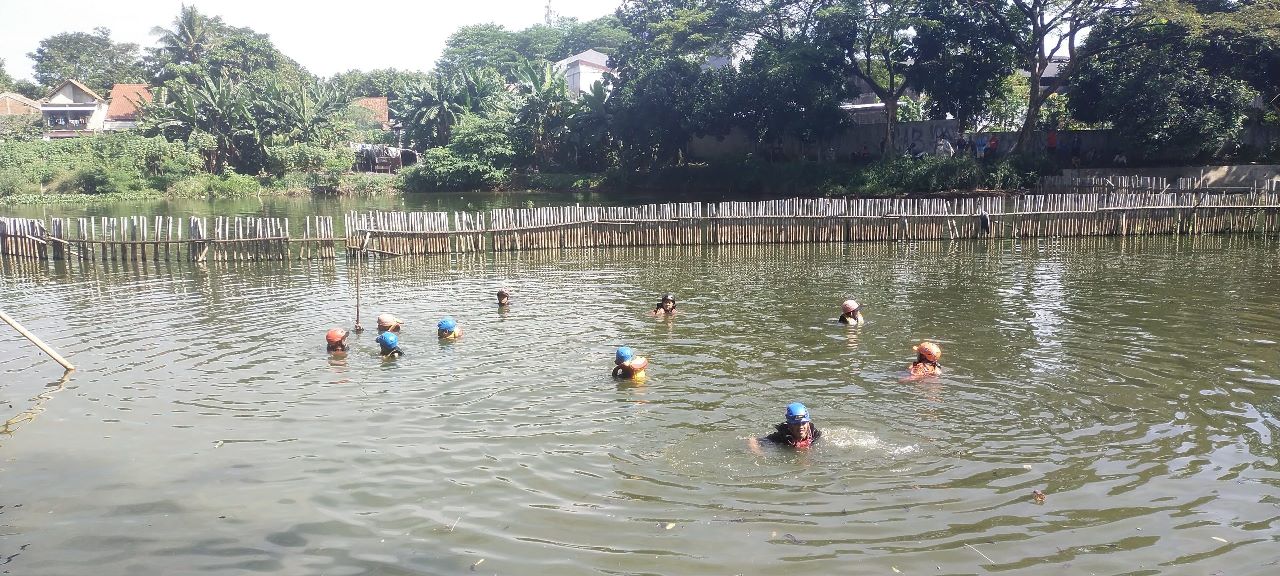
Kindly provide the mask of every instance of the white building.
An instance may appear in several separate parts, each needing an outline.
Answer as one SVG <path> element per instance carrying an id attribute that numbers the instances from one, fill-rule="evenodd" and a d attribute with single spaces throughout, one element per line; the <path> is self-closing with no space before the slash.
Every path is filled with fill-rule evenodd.
<path id="1" fill-rule="evenodd" d="M 64 138 L 102 131 L 108 107 L 106 100 L 79 82 L 69 79 L 60 84 L 40 105 L 46 128 L 45 138 Z"/>
<path id="2" fill-rule="evenodd" d="M 557 70 L 565 74 L 571 94 L 576 95 L 582 93 L 589 92 L 593 83 L 602 81 L 605 73 L 613 71 L 608 65 L 608 56 L 593 49 L 590 49 L 556 62 L 554 65 Z"/>

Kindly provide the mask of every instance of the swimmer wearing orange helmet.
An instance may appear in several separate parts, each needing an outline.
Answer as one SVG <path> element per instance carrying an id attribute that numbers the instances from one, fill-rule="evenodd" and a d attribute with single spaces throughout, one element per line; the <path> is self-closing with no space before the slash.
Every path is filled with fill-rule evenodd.
<path id="1" fill-rule="evenodd" d="M 345 340 L 348 336 L 348 332 L 341 328 L 331 328 L 326 334 L 327 351 L 331 353 L 347 351 L 347 346 Z"/>
<path id="2" fill-rule="evenodd" d="M 862 306 L 855 300 L 850 299 L 842 302 L 842 313 L 838 320 L 839 323 L 860 326 L 864 324 L 865 320 L 862 314 Z"/>
<path id="3" fill-rule="evenodd" d="M 925 341 L 913 347 L 913 350 L 917 352 L 917 359 L 911 365 L 909 370 L 912 377 L 934 376 L 942 375 L 942 368 L 938 362 L 942 352 L 939 346 L 932 342 Z"/>

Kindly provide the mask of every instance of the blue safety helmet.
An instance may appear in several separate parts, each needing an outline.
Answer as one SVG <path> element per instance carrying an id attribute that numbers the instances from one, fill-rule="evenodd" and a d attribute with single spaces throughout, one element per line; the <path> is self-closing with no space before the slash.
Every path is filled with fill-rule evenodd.
<path id="1" fill-rule="evenodd" d="M 616 350 L 615 359 L 615 363 L 624 363 L 632 360 L 634 356 L 634 351 L 628 347 L 621 347 Z"/>
<path id="2" fill-rule="evenodd" d="M 803 424 L 811 421 L 809 415 L 808 411 L 805 405 L 795 401 L 787 406 L 786 415 L 786 420 L 788 424 Z"/>
<path id="3" fill-rule="evenodd" d="M 444 330 L 442 331 L 452 332 L 456 330 L 457 324 L 455 320 L 450 317 L 447 317 L 437 323 L 438 330 Z"/>
<path id="4" fill-rule="evenodd" d="M 393 350 L 398 348 L 398 337 L 395 333 L 387 331 L 389 332 L 384 332 L 378 335 L 376 341 L 383 349 L 385 351 Z"/>

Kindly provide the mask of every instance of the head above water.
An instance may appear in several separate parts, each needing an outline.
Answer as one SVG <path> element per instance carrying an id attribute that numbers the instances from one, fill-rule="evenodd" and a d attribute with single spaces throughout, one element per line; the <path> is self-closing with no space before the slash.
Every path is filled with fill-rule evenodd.
<path id="1" fill-rule="evenodd" d="M 399 331 L 404 321 L 389 313 L 382 313 L 377 318 L 377 327 L 379 331 Z"/>
<path id="2" fill-rule="evenodd" d="M 510 297 L 508 290 L 504 289 L 499 289 L 496 295 L 498 304 L 504 304 L 508 302 Z"/>
<path id="3" fill-rule="evenodd" d="M 457 328 L 457 323 L 452 317 L 446 317 L 438 322 L 437 327 L 438 331 L 446 333 L 454 332 Z"/>
<path id="4" fill-rule="evenodd" d="M 913 350 L 917 352 L 919 356 L 930 362 L 938 362 L 942 352 L 939 346 L 933 342 L 925 341 L 913 347 Z"/>
<path id="5" fill-rule="evenodd" d="M 621 364 L 631 361 L 635 355 L 632 349 L 624 346 L 617 349 L 615 355 L 615 364 Z"/>
<path id="6" fill-rule="evenodd" d="M 342 343 L 348 335 L 348 333 L 345 329 L 339 328 L 332 328 L 326 332 L 326 342 L 329 344 L 335 344 Z"/>
<path id="7" fill-rule="evenodd" d="M 383 352 L 385 354 L 398 349 L 398 336 L 392 332 L 389 331 L 379 334 L 376 340 Z"/>
<path id="8" fill-rule="evenodd" d="M 807 423 L 811 421 L 807 408 L 803 403 L 795 402 L 788 405 L 786 409 L 786 420 L 787 424 L 795 425 Z"/>
<path id="9" fill-rule="evenodd" d="M 665 309 L 670 310 L 676 308 L 676 303 L 675 296 L 670 293 L 665 293 L 661 298 L 658 304 L 658 309 Z"/>
<path id="10" fill-rule="evenodd" d="M 853 313 L 859 311 L 860 306 L 858 302 L 855 300 L 850 299 L 843 302 L 842 305 L 842 311 L 847 314 Z"/>

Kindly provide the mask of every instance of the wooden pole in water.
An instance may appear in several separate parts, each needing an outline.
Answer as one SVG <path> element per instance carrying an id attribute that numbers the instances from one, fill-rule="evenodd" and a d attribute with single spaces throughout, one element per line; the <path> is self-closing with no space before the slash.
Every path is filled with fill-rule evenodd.
<path id="1" fill-rule="evenodd" d="M 355 286 L 356 296 L 355 301 L 356 315 L 354 327 L 354 331 L 358 334 L 363 332 L 363 328 L 360 322 L 360 269 L 362 265 L 362 259 L 363 255 L 357 254 L 354 262 L 355 270 Z"/>
<path id="2" fill-rule="evenodd" d="M 2 311 L 0 311 L 0 319 L 12 327 L 62 366 L 68 371 L 75 370 L 74 366 L 36 336 L 27 330 L 15 320 Z"/>

